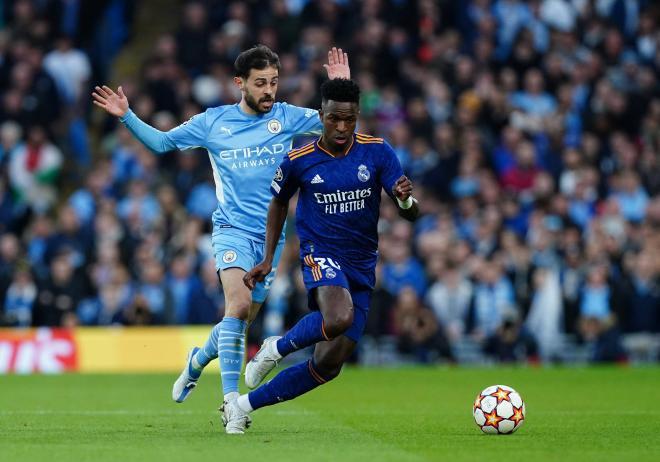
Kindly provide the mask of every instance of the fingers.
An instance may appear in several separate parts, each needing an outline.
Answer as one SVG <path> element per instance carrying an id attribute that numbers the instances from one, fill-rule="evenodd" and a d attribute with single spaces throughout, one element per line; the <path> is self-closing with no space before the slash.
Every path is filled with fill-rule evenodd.
<path id="1" fill-rule="evenodd" d="M 105 98 L 107 98 L 111 95 L 110 94 L 106 92 L 104 88 L 108 88 L 106 87 L 102 88 L 98 86 L 95 86 L 95 90 L 97 93 Z"/>
<path id="2" fill-rule="evenodd" d="M 103 105 L 107 103 L 107 99 L 95 92 L 93 92 L 92 95 L 94 99 L 94 103 L 102 104 Z"/>
<path id="3" fill-rule="evenodd" d="M 344 53 L 341 48 L 333 47 L 328 53 L 328 61 L 329 65 L 333 65 L 337 64 L 348 65 L 348 57 L 347 53 Z"/>
<path id="4" fill-rule="evenodd" d="M 119 85 L 118 89 L 118 93 L 119 95 L 122 99 L 126 98 L 121 85 L 120 87 Z"/>
<path id="5" fill-rule="evenodd" d="M 109 87 L 104 85 L 103 88 L 108 95 L 112 96 L 116 96 L 116 93 Z"/>
<path id="6" fill-rule="evenodd" d="M 253 290 L 254 288 L 254 279 L 251 274 L 249 271 L 248 274 L 247 272 L 243 278 L 243 281 L 245 285 L 248 289 Z"/>

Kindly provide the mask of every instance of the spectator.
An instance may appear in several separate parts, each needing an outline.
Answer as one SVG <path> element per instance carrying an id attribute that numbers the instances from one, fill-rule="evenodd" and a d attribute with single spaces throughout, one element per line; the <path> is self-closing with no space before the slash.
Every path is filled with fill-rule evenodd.
<path id="1" fill-rule="evenodd" d="M 56 201 L 56 183 L 63 159 L 61 151 L 47 139 L 45 128 L 38 126 L 34 126 L 28 130 L 27 143 L 16 148 L 9 162 L 9 176 L 12 188 L 20 201 L 25 203 L 37 213 L 42 213 L 48 211 Z"/>
<path id="2" fill-rule="evenodd" d="M 421 303 L 414 289 L 410 287 L 403 287 L 399 294 L 393 310 L 394 320 L 394 329 L 398 336 L 398 348 L 401 353 L 414 355 L 417 361 L 424 363 L 430 362 L 441 356 L 453 361 L 453 357 L 448 343 L 431 311 Z"/>
<path id="3" fill-rule="evenodd" d="M 452 343 L 461 339 L 465 333 L 465 325 L 472 296 L 472 285 L 469 280 L 462 275 L 459 268 L 453 265 L 448 265 L 441 278 L 430 287 L 426 299 L 428 304 L 433 311 L 439 324 L 444 330 L 444 335 Z"/>

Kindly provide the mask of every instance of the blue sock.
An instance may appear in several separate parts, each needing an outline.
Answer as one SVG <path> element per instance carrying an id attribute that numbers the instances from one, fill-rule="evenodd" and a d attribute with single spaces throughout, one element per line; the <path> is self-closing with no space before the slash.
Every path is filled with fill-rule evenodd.
<path id="1" fill-rule="evenodd" d="M 319 374 L 314 365 L 312 359 L 283 370 L 272 379 L 255 390 L 249 393 L 248 397 L 251 407 L 255 410 L 262 407 L 293 399 L 307 392 L 328 381 Z"/>
<path id="2" fill-rule="evenodd" d="M 232 392 L 239 392 L 239 380 L 244 356 L 245 346 L 245 334 L 247 326 L 247 322 L 236 318 L 225 317 L 219 324 L 219 333 L 217 347 L 220 364 L 223 392 L 224 396 Z"/>
<path id="3" fill-rule="evenodd" d="M 217 323 L 212 329 L 206 342 L 202 348 L 195 354 L 194 358 L 202 370 L 205 367 L 214 359 L 218 357 L 218 339 L 221 326 L 221 323 Z"/>
<path id="4" fill-rule="evenodd" d="M 314 311 L 301 319 L 282 337 L 277 342 L 277 347 L 278 351 L 282 356 L 286 356 L 292 352 L 306 347 L 312 345 L 321 341 L 330 340 L 324 332 L 323 321 L 323 317 L 319 311 Z"/>

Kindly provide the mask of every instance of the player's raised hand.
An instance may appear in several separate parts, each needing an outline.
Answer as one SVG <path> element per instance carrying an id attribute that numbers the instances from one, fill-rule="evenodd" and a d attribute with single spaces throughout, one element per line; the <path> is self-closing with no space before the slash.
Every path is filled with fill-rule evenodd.
<path id="1" fill-rule="evenodd" d="M 343 52 L 341 48 L 333 47 L 328 53 L 328 64 L 324 64 L 324 68 L 326 69 L 329 79 L 334 79 L 338 78 L 347 79 L 351 79 L 350 70 L 347 53 Z"/>
<path id="2" fill-rule="evenodd" d="M 396 182 L 394 186 L 392 191 L 395 197 L 402 201 L 406 201 L 412 194 L 413 186 L 411 180 L 404 175 L 399 178 Z"/>
<path id="3" fill-rule="evenodd" d="M 120 85 L 116 94 L 111 88 L 104 85 L 103 87 L 96 86 L 92 95 L 94 99 L 93 103 L 107 111 L 110 114 L 119 117 L 123 117 L 128 110 L 129 104 L 121 86 Z"/>
<path id="4" fill-rule="evenodd" d="M 272 265 L 265 262 L 261 262 L 250 270 L 244 275 L 243 280 L 244 284 L 251 290 L 253 290 L 258 282 L 264 281 L 266 277 L 272 270 Z"/>

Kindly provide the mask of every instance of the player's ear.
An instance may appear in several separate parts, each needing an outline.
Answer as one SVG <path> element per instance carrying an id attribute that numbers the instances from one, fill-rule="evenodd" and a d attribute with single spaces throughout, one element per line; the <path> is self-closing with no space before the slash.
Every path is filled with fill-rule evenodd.
<path id="1" fill-rule="evenodd" d="M 237 85 L 240 90 L 243 90 L 244 88 L 245 83 L 242 77 L 236 76 L 233 79 L 235 84 Z"/>

